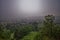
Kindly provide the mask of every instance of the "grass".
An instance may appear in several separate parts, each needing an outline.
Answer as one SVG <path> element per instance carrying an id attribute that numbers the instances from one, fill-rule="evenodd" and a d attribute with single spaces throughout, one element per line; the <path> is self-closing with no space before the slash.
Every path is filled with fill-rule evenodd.
<path id="1" fill-rule="evenodd" d="M 20 40 L 34 40 L 34 39 L 38 32 L 30 32 L 28 35 L 23 37 L 24 38 Z"/>

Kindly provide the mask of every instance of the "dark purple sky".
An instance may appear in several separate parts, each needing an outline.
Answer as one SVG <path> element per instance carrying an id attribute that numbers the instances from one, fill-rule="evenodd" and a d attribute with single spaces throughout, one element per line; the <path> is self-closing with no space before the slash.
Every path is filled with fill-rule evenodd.
<path id="1" fill-rule="evenodd" d="M 10 18 L 19 18 L 19 17 L 24 17 L 24 16 L 31 16 L 31 15 L 34 16 L 35 15 L 35 16 L 41 16 L 41 15 L 43 16 L 48 14 L 54 14 L 54 15 L 60 16 L 60 0 L 40 0 L 40 4 L 39 5 L 40 5 L 40 8 L 39 8 L 40 10 L 38 10 L 38 13 L 36 8 L 34 12 L 32 12 L 34 10 L 34 6 L 31 8 L 31 10 L 29 10 L 30 7 L 28 6 L 28 8 L 27 7 L 25 9 L 28 10 L 25 15 L 25 12 L 18 8 L 20 7 L 21 5 L 19 5 L 19 2 L 22 2 L 20 0 L 0 0 L 0 20 L 2 18 L 2 19 L 5 18 L 6 19 L 6 18 L 9 18 L 10 19 Z M 27 0 L 25 2 L 28 2 L 29 3 Z M 37 3 L 36 1 L 33 1 Z M 31 5 L 31 4 L 28 4 L 28 5 Z M 35 5 L 36 6 L 37 4 Z M 29 12 L 31 12 L 29 13 Z M 35 12 L 35 14 L 34 13 Z M 32 14 L 30 15 L 30 14 Z M 34 5 L 34 4 L 33 4 Z M 33 9 L 33 10 L 32 10 Z M 21 12 L 22 11 L 22 12 Z M 35 11 L 36 11 L 36 12 Z"/>

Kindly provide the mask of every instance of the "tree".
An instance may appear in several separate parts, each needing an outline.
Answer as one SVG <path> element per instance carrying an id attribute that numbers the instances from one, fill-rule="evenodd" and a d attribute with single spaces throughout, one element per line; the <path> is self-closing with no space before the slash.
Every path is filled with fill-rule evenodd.
<path id="1" fill-rule="evenodd" d="M 54 35 L 53 35 L 54 34 L 53 31 L 54 31 L 54 25 L 56 24 L 54 23 L 55 17 L 53 15 L 47 15 L 47 16 L 45 16 L 45 19 L 44 18 L 43 27 L 40 28 L 40 39 L 39 40 L 45 40 L 46 39 L 46 40 L 53 40 L 55 38 L 53 37 Z M 53 31 L 52 30 L 53 30 Z M 38 37 L 39 37 L 39 36 Z"/>
<path id="2" fill-rule="evenodd" d="M 54 27 L 54 23 L 55 17 L 52 15 L 47 15 L 49 16 L 45 16 L 45 19 L 43 25 L 44 23 L 44 28 L 46 33 L 45 34 L 50 37 L 52 37 L 53 33 L 52 35 L 52 31 Z"/>

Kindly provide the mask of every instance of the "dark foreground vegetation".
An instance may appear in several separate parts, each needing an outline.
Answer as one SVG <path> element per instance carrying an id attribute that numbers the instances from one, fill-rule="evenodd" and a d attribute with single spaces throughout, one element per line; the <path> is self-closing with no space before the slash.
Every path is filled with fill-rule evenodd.
<path id="1" fill-rule="evenodd" d="M 45 18 L 43 22 L 42 23 L 36 22 L 31 23 L 27 24 L 23 23 L 25 24 L 17 23 L 0 23 L 0 40 L 60 40 L 60 25 L 56 24 L 54 20 L 55 20 L 55 17 L 52 15 L 49 15 L 45 16 Z"/>

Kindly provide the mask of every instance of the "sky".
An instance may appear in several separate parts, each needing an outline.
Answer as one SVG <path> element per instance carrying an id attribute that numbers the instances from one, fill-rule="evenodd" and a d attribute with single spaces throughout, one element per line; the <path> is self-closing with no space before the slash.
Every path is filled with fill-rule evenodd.
<path id="1" fill-rule="evenodd" d="M 7 19 L 14 18 L 26 17 L 31 16 L 42 16 L 50 14 L 57 16 L 60 16 L 60 0 L 0 0 L 0 19 L 4 19 L 4 18 L 6 19 L 9 18 Z"/>

